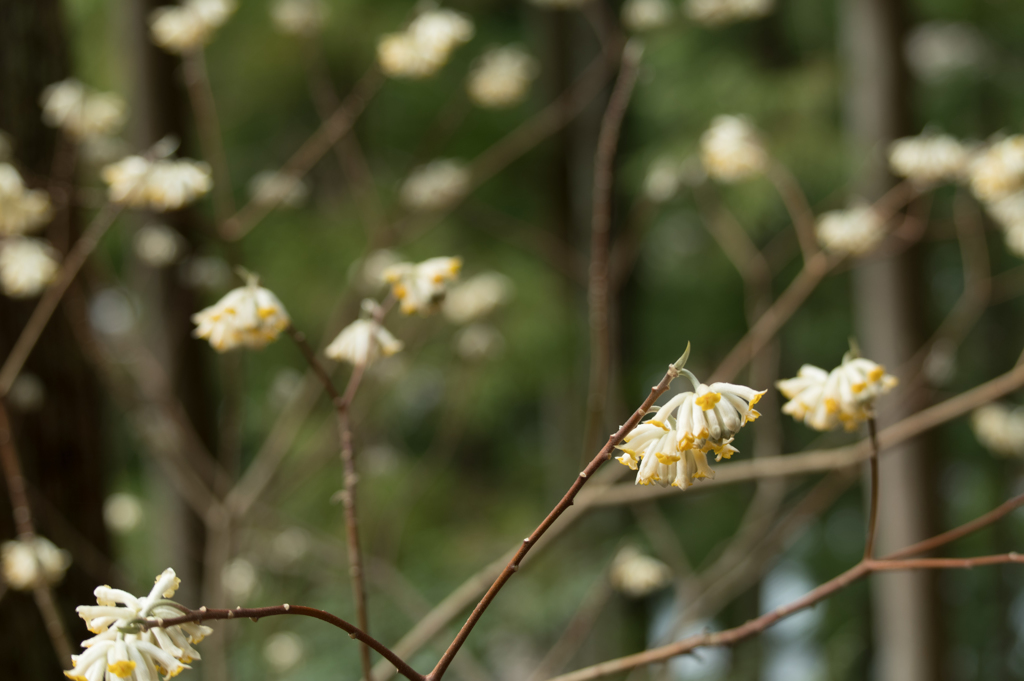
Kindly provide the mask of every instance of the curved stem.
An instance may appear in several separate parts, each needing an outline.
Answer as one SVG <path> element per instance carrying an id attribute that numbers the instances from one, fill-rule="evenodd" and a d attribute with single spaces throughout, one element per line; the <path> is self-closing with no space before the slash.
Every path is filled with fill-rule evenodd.
<path id="1" fill-rule="evenodd" d="M 869 441 L 871 446 L 870 469 L 870 505 L 868 527 L 864 553 L 864 559 L 869 561 L 873 556 L 877 533 L 879 486 L 879 469 L 878 460 L 879 450 L 876 423 L 873 416 L 868 418 Z"/>

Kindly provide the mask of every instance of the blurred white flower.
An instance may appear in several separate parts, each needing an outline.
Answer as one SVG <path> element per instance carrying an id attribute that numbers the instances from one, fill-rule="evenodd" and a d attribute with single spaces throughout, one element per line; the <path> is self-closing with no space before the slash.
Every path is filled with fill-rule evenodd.
<path id="1" fill-rule="evenodd" d="M 472 362 L 498 357 L 503 351 L 505 346 L 505 339 L 499 330 L 489 324 L 479 323 L 472 323 L 461 329 L 454 338 L 455 349 L 458 356 L 465 361 Z"/>
<path id="2" fill-rule="evenodd" d="M 685 0 L 684 11 L 689 18 L 698 23 L 709 26 L 717 26 L 764 17 L 774 9 L 774 0 Z"/>
<path id="3" fill-rule="evenodd" d="M 7 394 L 6 399 L 10 406 L 20 412 L 25 413 L 35 412 L 45 403 L 46 395 L 46 387 L 42 380 L 35 374 L 23 371 L 18 375 Z"/>
<path id="4" fill-rule="evenodd" d="M 191 288 L 212 291 L 221 290 L 229 285 L 232 276 L 230 267 L 226 261 L 216 256 L 194 256 L 183 262 L 178 274 L 183 284 Z"/>
<path id="5" fill-rule="evenodd" d="M 279 563 L 287 565 L 303 559 L 309 551 L 310 545 L 310 540 L 307 532 L 300 527 L 295 526 L 283 530 L 272 539 L 271 550 L 274 557 Z"/>
<path id="6" fill-rule="evenodd" d="M 926 81 L 936 81 L 958 72 L 978 67 L 987 59 L 990 51 L 980 30 L 970 24 L 935 21 L 931 21 L 917 25 L 909 31 L 904 47 L 904 55 L 910 70 L 917 78 Z"/>
<path id="7" fill-rule="evenodd" d="M 961 142 L 948 135 L 926 133 L 918 136 L 902 138 L 892 143 L 889 150 L 889 159 L 890 167 L 897 176 L 904 177 L 918 184 L 929 185 L 944 182 L 955 182 L 964 176 L 970 157 L 970 151 Z"/>
<path id="8" fill-rule="evenodd" d="M 101 171 L 102 180 L 109 186 L 108 195 L 110 201 L 134 208 L 145 208 L 162 212 L 181 208 L 209 192 L 213 186 L 209 164 L 188 159 L 162 159 L 150 160 L 141 156 L 129 156 L 105 167 Z"/>
<path id="9" fill-rule="evenodd" d="M 508 277 L 498 272 L 485 272 L 474 276 L 453 287 L 448 291 L 442 304 L 442 312 L 449 321 L 456 324 L 463 324 L 488 314 L 499 306 L 509 302 L 514 292 L 514 286 Z"/>
<path id="10" fill-rule="evenodd" d="M 119 336 L 127 333 L 136 325 L 136 314 L 135 307 L 124 291 L 117 288 L 110 287 L 99 291 L 89 302 L 89 320 L 92 327 L 99 333 L 110 336 Z"/>
<path id="11" fill-rule="evenodd" d="M 143 519 L 144 513 L 142 503 L 138 496 L 130 493 L 119 492 L 109 495 L 104 501 L 102 510 L 104 522 L 111 531 L 120 534 L 128 533 L 135 529 Z"/>
<path id="12" fill-rule="evenodd" d="M 184 240 L 179 233 L 169 226 L 161 224 L 148 224 L 140 228 L 136 233 L 133 240 L 134 253 L 145 264 L 155 268 L 161 268 L 166 267 L 176 262 L 181 254 Z"/>
<path id="13" fill-rule="evenodd" d="M 672 573 L 668 565 L 653 557 L 640 552 L 635 546 L 627 545 L 618 551 L 610 567 L 609 579 L 615 589 L 632 598 L 643 598 L 663 588 L 671 583 Z"/>
<path id="14" fill-rule="evenodd" d="M 387 357 L 395 354 L 403 348 L 403 343 L 397 339 L 379 323 L 372 319 L 358 319 L 344 328 L 325 350 L 326 356 L 337 361 L 343 361 L 356 365 L 369 365 L 381 356 Z"/>
<path id="15" fill-rule="evenodd" d="M 391 266 L 401 262 L 400 256 L 393 251 L 386 249 L 378 249 L 367 254 L 357 266 L 361 277 L 363 286 L 368 290 L 377 290 L 385 283 L 384 272 Z"/>
<path id="16" fill-rule="evenodd" d="M 393 265 L 384 271 L 383 276 L 391 286 L 393 295 L 400 301 L 402 311 L 406 314 L 416 313 L 427 314 L 435 310 L 447 291 L 449 284 L 457 278 L 462 265 L 461 257 L 435 257 L 416 264 L 405 262 Z"/>
<path id="17" fill-rule="evenodd" d="M 201 657 L 191 644 L 197 644 L 214 630 L 201 624 L 187 623 L 171 626 L 155 626 L 143 632 L 132 624 L 141 618 L 168 619 L 181 615 L 180 607 L 165 601 L 172 598 L 180 583 L 173 570 L 169 568 L 158 576 L 148 596 L 136 597 L 122 590 L 101 586 L 93 590 L 97 600 L 96 606 L 79 606 L 76 610 L 94 636 L 82 642 L 85 652 L 72 656 L 73 668 L 64 674 L 74 681 L 113 681 L 114 677 L 134 681 L 156 681 L 161 673 L 166 680 L 189 668 L 188 663 Z"/>
<path id="18" fill-rule="evenodd" d="M 130 147 L 126 141 L 118 137 L 103 135 L 85 137 L 81 142 L 79 148 L 79 154 L 83 163 L 91 168 L 108 165 L 130 154 Z"/>
<path id="19" fill-rule="evenodd" d="M 268 402 L 275 409 L 281 409 L 291 402 L 299 393 L 304 381 L 304 377 L 302 373 L 291 367 L 285 367 L 276 372 L 267 393 Z"/>
<path id="20" fill-rule="evenodd" d="M 410 210 L 418 212 L 428 212 L 439 211 L 448 207 L 455 203 L 468 193 L 471 178 L 468 170 L 460 162 L 450 159 L 437 159 L 425 165 L 419 166 L 412 171 L 401 187 L 400 196 L 402 204 Z"/>
<path id="21" fill-rule="evenodd" d="M 755 130 L 744 117 L 729 115 L 722 115 L 716 117 L 700 139 L 700 153 L 702 163 L 708 175 L 715 180 L 728 183 L 740 181 L 762 173 L 768 165 L 768 154 L 761 143 Z"/>
<path id="22" fill-rule="evenodd" d="M 977 154 L 971 162 L 969 169 L 971 190 L 981 202 L 992 202 L 1006 197 L 1024 188 L 1024 135 L 1013 135 L 995 142 Z"/>
<path id="23" fill-rule="evenodd" d="M 872 206 L 857 206 L 848 209 L 829 211 L 819 216 L 815 229 L 818 242 L 828 252 L 838 254 L 863 255 L 874 249 L 885 237 L 884 224 Z"/>
<path id="24" fill-rule="evenodd" d="M 420 13 L 403 32 L 383 35 L 377 45 L 378 61 L 385 75 L 395 78 L 419 79 L 431 76 L 444 66 L 456 46 L 470 41 L 475 31 L 472 21 L 463 14 L 447 9 L 429 9 Z"/>
<path id="25" fill-rule="evenodd" d="M 531 83 L 539 71 L 536 59 L 519 47 L 510 45 L 491 49 L 484 53 L 470 72 L 467 81 L 467 88 L 470 99 L 479 106 L 486 108 L 504 108 L 514 106 L 526 97 Z"/>
<path id="26" fill-rule="evenodd" d="M 267 206 L 276 206 L 280 205 L 293 208 L 301 206 L 309 196 L 309 188 L 302 179 L 284 172 L 272 171 L 263 171 L 254 176 L 250 181 L 248 189 L 254 203 Z"/>
<path id="27" fill-rule="evenodd" d="M 150 14 L 150 26 L 152 39 L 154 43 L 168 52 L 180 54 L 200 48 L 212 41 L 214 32 L 224 24 L 236 10 L 238 6 L 236 0 L 185 0 L 182 4 L 159 7 Z"/>
<path id="28" fill-rule="evenodd" d="M 849 432 L 871 416 L 875 399 L 888 392 L 898 384 L 898 380 L 885 372 L 884 367 L 865 358 L 853 357 L 850 353 L 846 353 L 840 366 L 829 372 L 807 363 L 801 367 L 796 377 L 777 381 L 776 386 L 789 401 L 782 406 L 782 411 L 813 429 L 821 431 L 833 430 L 841 424 Z"/>
<path id="29" fill-rule="evenodd" d="M 28 189 L 16 168 L 8 163 L 0 163 L 0 235 L 21 235 L 34 231 L 48 223 L 52 216 L 52 206 L 48 194 L 42 190 Z"/>
<path id="30" fill-rule="evenodd" d="M 0 242 L 0 287 L 5 295 L 14 298 L 23 298 L 34 297 L 55 280 L 60 268 L 57 251 L 43 240 L 27 237 L 13 237 Z"/>
<path id="31" fill-rule="evenodd" d="M 267 637 L 263 647 L 263 656 L 277 674 L 284 674 L 300 663 L 304 655 L 304 648 L 301 638 L 292 632 L 277 632 Z"/>
<path id="32" fill-rule="evenodd" d="M 560 9 L 562 10 L 577 9 L 587 4 L 591 0 L 529 0 L 530 4 L 547 9 Z"/>
<path id="33" fill-rule="evenodd" d="M 194 337 L 206 339 L 216 351 L 225 352 L 240 346 L 251 348 L 260 348 L 277 339 L 278 335 L 290 325 L 290 319 L 281 302 L 272 292 L 258 285 L 258 278 L 254 275 L 249 275 L 247 284 L 231 291 L 215 304 L 193 315 L 191 320 L 198 326 L 193 332 Z"/>
<path id="34" fill-rule="evenodd" d="M 236 602 L 244 602 L 252 595 L 259 583 L 257 572 L 252 563 L 244 558 L 235 558 L 224 566 L 221 577 L 223 587 Z"/>
<path id="35" fill-rule="evenodd" d="M 270 9 L 271 19 L 276 29 L 283 34 L 298 36 L 310 36 L 320 32 L 330 13 L 330 7 L 322 0 L 273 0 Z"/>
<path id="36" fill-rule="evenodd" d="M 1006 457 L 1024 457 L 1024 409 L 1000 403 L 990 403 L 973 411 L 971 417 L 971 426 L 977 440 L 986 448 L 998 455 Z"/>
<path id="37" fill-rule="evenodd" d="M 28 540 L 11 540 L 0 543 L 0 575 L 9 588 L 20 591 L 28 591 L 42 585 L 52 586 L 60 583 L 71 562 L 70 554 L 56 546 L 46 538 L 37 535 Z"/>
<path id="38" fill-rule="evenodd" d="M 42 120 L 48 126 L 61 129 L 72 138 L 79 140 L 89 137 L 110 135 L 117 132 L 126 121 L 127 105 L 123 98 L 113 93 L 98 92 L 86 87 L 83 83 L 73 77 L 50 85 L 44 89 L 40 99 L 42 110 Z"/>
<path id="39" fill-rule="evenodd" d="M 621 14 L 623 25 L 629 30 L 635 32 L 642 32 L 660 28 L 670 23 L 674 17 L 675 13 L 674 6 L 667 0 L 626 0 L 622 7 Z"/>
<path id="40" fill-rule="evenodd" d="M 646 197 L 654 203 L 662 203 L 669 200 L 675 196 L 681 186 L 680 173 L 680 163 L 670 157 L 659 157 L 649 167 L 644 181 L 643 190 Z"/>

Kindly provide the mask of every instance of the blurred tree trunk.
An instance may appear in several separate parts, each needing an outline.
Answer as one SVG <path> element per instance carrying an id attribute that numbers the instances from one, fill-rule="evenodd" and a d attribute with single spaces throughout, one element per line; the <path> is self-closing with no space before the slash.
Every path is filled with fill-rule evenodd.
<path id="1" fill-rule="evenodd" d="M 888 143 L 908 131 L 909 86 L 902 61 L 903 3 L 895 0 L 844 0 L 840 17 L 846 81 L 846 123 L 856 166 L 861 169 L 856 185 L 859 194 L 870 201 L 877 200 L 892 184 L 886 161 Z M 872 575 L 875 678 L 881 681 L 931 681 L 941 677 L 940 651 L 936 634 L 937 609 L 933 589 L 934 571 Z M 866 258 L 853 272 L 858 337 L 865 355 L 893 370 L 905 364 L 923 341 L 923 302 L 918 249 L 914 248 L 899 256 Z M 925 443 L 920 437 L 888 452 L 880 461 L 879 533 L 876 551 L 880 556 L 930 535 L 928 482 L 930 478 Z M 921 408 L 921 393 L 890 399 L 878 417 L 882 428 Z"/>
<path id="2" fill-rule="evenodd" d="M 100 407 L 96 381 L 84 358 L 69 320 L 85 323 L 84 296 L 75 283 L 46 328 L 21 374 L 36 376 L 45 389 L 45 398 L 37 409 L 19 413 L 17 399 L 10 403 L 15 438 L 29 485 L 37 531 L 72 550 L 91 543 L 90 556 L 110 553 L 101 514 L 105 488 L 100 443 Z M 58 0 L 0 0 L 0 128 L 12 137 L 16 165 L 30 185 L 49 189 L 57 205 L 54 220 L 45 235 L 64 252 L 79 230 L 74 215 L 64 202 L 63 189 L 74 177 L 73 153 L 54 131 L 42 126 L 38 101 L 43 87 L 69 76 L 67 43 Z M 61 668 L 30 594 L 8 592 L 0 602 L 0 620 L 8 623 L 0 640 L 0 666 L 6 679 L 59 678 Z M 75 605 L 92 601 L 92 590 L 99 580 L 114 581 L 107 575 L 87 573 L 76 563 L 57 590 L 57 600 L 73 645 L 86 633 L 72 611 Z M 6 357 L 36 304 L 36 300 L 18 301 L 0 297 L 0 357 Z M 5 486 L 0 486 L 0 538 L 7 539 L 15 535 Z M 73 528 L 77 536 L 67 539 L 68 528 Z"/>

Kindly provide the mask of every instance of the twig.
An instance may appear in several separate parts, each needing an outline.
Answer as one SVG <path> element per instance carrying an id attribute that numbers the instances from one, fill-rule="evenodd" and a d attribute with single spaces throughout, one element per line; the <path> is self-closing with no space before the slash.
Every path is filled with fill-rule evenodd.
<path id="1" fill-rule="evenodd" d="M 815 216 L 802 189 L 790 171 L 783 164 L 773 161 L 769 165 L 767 176 L 781 197 L 793 223 L 803 257 L 805 263 L 819 251 L 815 234 Z"/>
<path id="2" fill-rule="evenodd" d="M 368 615 L 359 534 L 356 495 L 358 477 L 356 472 L 349 419 L 349 408 L 365 372 L 365 364 L 356 365 L 350 378 L 344 395 L 339 394 L 329 375 L 322 366 L 302 333 L 289 325 L 287 332 L 299 348 L 311 368 L 320 380 L 331 399 L 336 411 L 344 475 L 344 492 L 342 497 L 346 528 L 349 569 L 358 622 L 361 629 L 368 632 Z M 360 647 L 360 657 L 365 681 L 372 681 L 372 668 L 368 645 Z"/>
<path id="3" fill-rule="evenodd" d="M 397 668 L 400 673 L 411 681 L 425 681 L 425 677 L 414 670 L 403 660 L 386 646 L 358 627 L 328 612 L 305 606 L 285 605 L 257 608 L 213 609 L 202 608 L 189 611 L 181 617 L 143 620 L 139 625 L 147 629 L 155 627 L 163 628 L 186 623 L 249 618 L 255 621 L 265 617 L 287 615 L 307 616 L 326 622 L 348 633 L 349 637 L 375 650 Z"/>
<path id="4" fill-rule="evenodd" d="M 600 430 L 605 409 L 611 360 L 611 353 L 608 327 L 609 309 L 609 249 L 615 157 L 622 124 L 636 81 L 642 49 L 639 43 L 629 42 L 623 51 L 620 71 L 602 119 L 595 153 L 594 170 L 591 241 L 588 293 L 590 338 L 590 365 L 588 398 L 582 450 L 585 455 L 592 451 Z"/>
<path id="5" fill-rule="evenodd" d="M 948 531 L 917 543 L 886 556 L 883 560 L 896 560 L 928 552 L 968 535 L 993 523 L 1024 505 L 1024 493 L 1010 499 L 991 511 L 974 520 Z"/>
<path id="6" fill-rule="evenodd" d="M 217 109 L 206 65 L 204 51 L 200 48 L 184 53 L 182 62 L 186 87 L 196 123 L 203 155 L 211 162 L 214 180 L 213 197 L 216 222 L 220 225 L 236 212 L 230 176 Z"/>
<path id="7" fill-rule="evenodd" d="M 0 397 L 6 396 L 63 296 L 90 254 L 94 251 L 100 240 L 122 210 L 120 205 L 107 203 L 94 218 L 64 259 L 58 278 L 43 294 L 5 361 L 0 369 Z"/>
<path id="8" fill-rule="evenodd" d="M 16 532 L 20 541 L 31 543 L 35 538 L 35 528 L 28 499 L 25 480 L 21 468 L 5 404 L 0 400 L 0 467 L 6 480 Z M 33 551 L 38 579 L 32 590 L 35 601 L 54 649 L 64 668 L 71 666 L 72 649 L 59 612 L 54 600 L 52 590 L 45 578 L 42 566 L 37 555 Z"/>
<path id="9" fill-rule="evenodd" d="M 869 560 L 873 558 L 875 542 L 877 533 L 879 488 L 879 473 L 878 458 L 879 452 L 876 421 L 872 415 L 867 421 L 871 448 L 870 465 L 870 493 L 869 518 L 864 553 L 864 559 Z"/>
<path id="10" fill-rule="evenodd" d="M 428 677 L 432 681 L 439 681 L 462 645 L 484 612 L 504 585 L 519 568 L 522 561 L 533 546 L 537 543 L 547 530 L 574 502 L 576 496 L 587 481 L 610 457 L 612 449 L 636 426 L 656 400 L 667 390 L 672 380 L 678 373 L 674 365 L 670 365 L 664 376 L 658 384 L 652 387 L 649 395 L 642 404 L 618 430 L 610 437 L 605 445 L 580 474 L 576 478 L 562 499 L 535 530 L 522 543 L 511 559 L 477 605 L 459 632 Z"/>

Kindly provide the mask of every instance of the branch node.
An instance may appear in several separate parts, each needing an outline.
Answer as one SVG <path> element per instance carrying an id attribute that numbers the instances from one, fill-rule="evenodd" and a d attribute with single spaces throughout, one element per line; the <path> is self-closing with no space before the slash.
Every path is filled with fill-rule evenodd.
<path id="1" fill-rule="evenodd" d="M 283 604 L 283 608 L 285 611 L 289 611 L 290 610 L 290 606 L 288 603 L 284 603 L 286 604 Z"/>
<path id="2" fill-rule="evenodd" d="M 586 471 L 583 471 L 579 473 L 579 477 L 585 479 L 588 477 Z"/>

